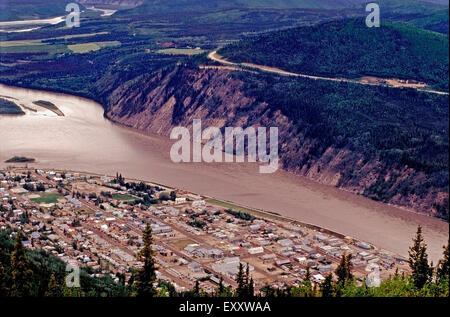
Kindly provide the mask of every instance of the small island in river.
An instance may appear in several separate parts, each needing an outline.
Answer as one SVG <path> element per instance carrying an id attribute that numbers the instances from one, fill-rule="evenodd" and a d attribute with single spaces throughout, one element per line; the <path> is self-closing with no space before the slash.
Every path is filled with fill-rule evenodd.
<path id="1" fill-rule="evenodd" d="M 37 100 L 39 101 L 33 101 L 33 104 L 40 106 L 49 110 L 53 112 L 59 116 L 64 116 L 64 114 L 56 105 L 51 102 L 42 100 Z"/>
<path id="2" fill-rule="evenodd" d="M 15 156 L 5 161 L 5 163 L 26 163 L 35 162 L 35 159 L 33 158 L 29 158 L 21 156 Z"/>
<path id="3" fill-rule="evenodd" d="M 21 115 L 25 114 L 19 106 L 15 103 L 6 99 L 2 98 L 0 98 L 0 115 L 4 114 L 9 115 Z"/>

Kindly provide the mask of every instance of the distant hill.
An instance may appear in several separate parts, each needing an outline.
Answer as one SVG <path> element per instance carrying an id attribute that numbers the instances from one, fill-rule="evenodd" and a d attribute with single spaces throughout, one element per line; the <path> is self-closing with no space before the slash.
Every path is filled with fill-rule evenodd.
<path id="1" fill-rule="evenodd" d="M 23 20 L 47 18 L 65 15 L 66 13 L 65 8 L 68 3 L 77 1 L 61 0 L 0 0 L 0 21 L 4 21 Z"/>
<path id="2" fill-rule="evenodd" d="M 366 76 L 373 76 L 387 78 L 411 79 L 424 82 L 433 86 L 438 89 L 448 90 L 448 36 L 433 32 L 407 26 L 403 24 L 386 22 L 379 28 L 367 28 L 363 19 L 350 19 L 330 22 L 315 26 L 298 28 L 270 33 L 227 46 L 218 52 L 233 62 L 247 62 L 276 67 L 293 72 L 334 77 L 345 77 L 352 78 Z"/>
<path id="3" fill-rule="evenodd" d="M 448 0 L 421 0 L 423 1 L 432 3 L 436 3 L 444 5 L 447 5 L 448 7 L 449 3 Z"/>
<path id="4" fill-rule="evenodd" d="M 134 10 L 137 14 L 138 11 L 145 12 L 171 12 L 194 11 L 202 11 L 214 9 L 245 8 L 261 8 L 284 9 L 288 8 L 317 9 L 331 9 L 354 8 L 359 8 L 364 6 L 370 2 L 374 2 L 379 3 L 381 8 L 385 9 L 399 8 L 410 11 L 420 11 L 424 12 L 444 7 L 446 0 L 380 0 L 376 1 L 362 0 L 143 0 L 143 4 L 139 8 Z M 94 0 L 82 0 L 89 2 Z M 96 0 L 98 1 L 108 1 L 106 0 Z"/>
<path id="5" fill-rule="evenodd" d="M 161 12 L 203 11 L 216 10 L 221 10 L 235 8 L 269 8 L 276 9 L 299 8 L 322 9 L 336 9 L 355 6 L 366 2 L 366 0 L 206 0 L 144 0 L 143 6 L 129 10 L 128 14 L 137 14 Z"/>
<path id="6" fill-rule="evenodd" d="M 149 15 L 162 14 L 191 13 L 220 12 L 220 14 L 214 17 L 219 19 L 229 17 L 232 19 L 236 9 L 240 10 L 257 11 L 265 10 L 282 11 L 287 9 L 296 10 L 302 10 L 304 15 L 314 12 L 320 12 L 321 17 L 342 18 L 352 16 L 366 16 L 365 6 L 370 0 L 163 0 L 143 0 L 143 4 L 135 8 L 120 11 L 117 15 L 122 16 L 137 16 L 144 17 Z M 404 22 L 414 26 L 442 33 L 448 33 L 449 23 L 449 7 L 438 0 L 378 0 L 374 2 L 379 4 L 382 19 L 391 21 Z M 98 1 L 109 1 L 107 0 L 95 0 Z"/>
<path id="7" fill-rule="evenodd" d="M 111 8 L 115 8 L 119 9 L 128 7 L 129 8 L 135 7 L 142 4 L 145 0 L 78 0 L 77 2 L 85 5 L 88 7 L 93 5 L 97 7 L 103 8 L 104 7 Z"/>

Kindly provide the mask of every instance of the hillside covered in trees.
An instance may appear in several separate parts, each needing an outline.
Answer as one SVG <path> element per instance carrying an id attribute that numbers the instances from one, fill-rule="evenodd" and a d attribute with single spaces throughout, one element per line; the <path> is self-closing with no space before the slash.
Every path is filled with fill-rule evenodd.
<path id="1" fill-rule="evenodd" d="M 66 287 L 66 264 L 55 256 L 49 254 L 43 250 L 30 250 L 25 248 L 22 241 L 28 239 L 24 234 L 8 229 L 0 231 L 0 297 L 9 296 L 19 297 L 38 296 L 38 297 L 47 296 L 53 297 L 72 296 L 80 297 L 85 296 L 124 296 L 126 292 L 124 281 L 116 283 L 111 276 L 95 277 L 95 272 L 91 268 L 85 267 L 80 270 L 80 287 L 74 288 Z M 12 232 L 15 236 L 15 240 L 11 238 Z"/>
<path id="2" fill-rule="evenodd" d="M 312 75 L 353 78 L 365 76 L 374 76 L 384 78 L 398 78 L 406 80 L 414 80 L 426 83 L 444 91 L 448 89 L 448 36 L 441 34 L 412 27 L 397 23 L 383 22 L 380 28 L 367 28 L 363 18 L 331 22 L 309 27 L 295 28 L 288 30 L 270 33 L 233 44 L 223 48 L 218 52 L 233 62 L 246 62 L 277 67 L 287 71 Z"/>
<path id="3" fill-rule="evenodd" d="M 272 75 L 197 68 L 199 64 L 208 62 L 197 56 L 198 60 L 153 74 L 144 75 L 137 81 L 130 81 L 113 90 L 108 98 L 106 116 L 113 121 L 148 132 L 169 135 L 171 128 L 180 125 L 189 127 L 194 118 L 201 118 L 205 124 L 217 124 L 217 119 L 222 122 L 219 128 L 227 126 L 279 126 L 280 160 L 284 169 L 320 182 L 348 190 L 381 201 L 405 207 L 448 220 L 448 96 L 421 92 L 411 89 L 402 89 Z M 146 81 L 147 85 L 143 87 L 140 83 Z"/>

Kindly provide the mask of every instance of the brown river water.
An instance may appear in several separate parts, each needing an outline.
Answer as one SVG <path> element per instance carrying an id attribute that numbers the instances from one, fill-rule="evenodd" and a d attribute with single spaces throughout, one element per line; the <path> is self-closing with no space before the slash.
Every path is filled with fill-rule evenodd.
<path id="1" fill-rule="evenodd" d="M 138 132 L 112 123 L 103 117 L 103 108 L 98 103 L 74 96 L 0 85 L 0 97 L 12 97 L 16 103 L 39 110 L 35 112 L 25 108 L 26 116 L 0 116 L 0 168 L 5 167 L 5 160 L 15 155 L 31 157 L 37 160 L 31 165 L 41 168 L 76 170 L 112 175 L 119 171 L 125 177 L 147 180 L 233 202 L 247 206 L 273 212 L 357 238 L 406 257 L 418 224 L 422 225 L 431 260 L 436 263 L 442 254 L 442 246 L 448 242 L 449 227 L 447 222 L 383 204 L 281 171 L 271 174 L 262 174 L 258 172 L 259 163 L 171 163 L 169 150 L 174 141 L 164 137 L 144 135 Z M 31 103 L 37 100 L 45 100 L 54 103 L 66 116 L 60 116 Z"/>

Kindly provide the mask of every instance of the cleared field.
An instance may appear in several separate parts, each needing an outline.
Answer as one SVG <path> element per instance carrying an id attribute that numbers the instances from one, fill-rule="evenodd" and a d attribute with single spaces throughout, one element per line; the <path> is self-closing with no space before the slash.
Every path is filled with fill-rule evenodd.
<path id="1" fill-rule="evenodd" d="M 91 37 L 96 35 L 100 35 L 109 34 L 109 32 L 103 31 L 105 32 L 88 33 L 78 34 L 62 36 L 53 38 L 48 38 L 51 39 L 69 39 L 76 38 Z"/>
<path id="2" fill-rule="evenodd" d="M 87 53 L 87 52 L 100 50 L 101 48 L 119 46 L 121 43 L 117 41 L 108 41 L 104 42 L 94 42 L 84 43 L 80 44 L 68 45 L 68 49 L 75 53 Z"/>
<path id="3" fill-rule="evenodd" d="M 112 197 L 113 199 L 125 201 L 133 201 L 137 199 L 139 199 L 130 195 L 117 194 L 113 194 Z"/>
<path id="4" fill-rule="evenodd" d="M 41 193 L 39 198 L 32 198 L 31 201 L 38 204 L 48 204 L 57 203 L 57 201 L 60 197 L 61 196 L 57 193 Z"/>
<path id="5" fill-rule="evenodd" d="M 0 43 L 0 47 L 2 48 L 7 47 L 22 46 L 39 45 L 43 45 L 45 44 L 40 41 L 42 40 L 20 40 L 16 41 L 1 41 Z"/>
<path id="6" fill-rule="evenodd" d="M 187 246 L 191 244 L 196 244 L 197 242 L 193 240 L 189 239 L 180 239 L 182 240 L 178 240 L 170 242 L 170 246 L 171 245 L 181 250 L 185 248 Z"/>
<path id="7" fill-rule="evenodd" d="M 69 52 L 66 45 L 60 44 L 54 45 L 50 45 L 43 43 L 37 42 L 35 43 L 7 45 L 0 45 L 0 52 L 4 54 L 17 53 L 46 53 L 51 54 L 64 53 Z"/>
<path id="8" fill-rule="evenodd" d="M 157 53 L 163 54 L 176 55 L 193 55 L 200 54 L 204 52 L 204 50 L 198 49 L 182 49 L 171 48 L 167 49 L 162 49 L 157 51 Z"/>

